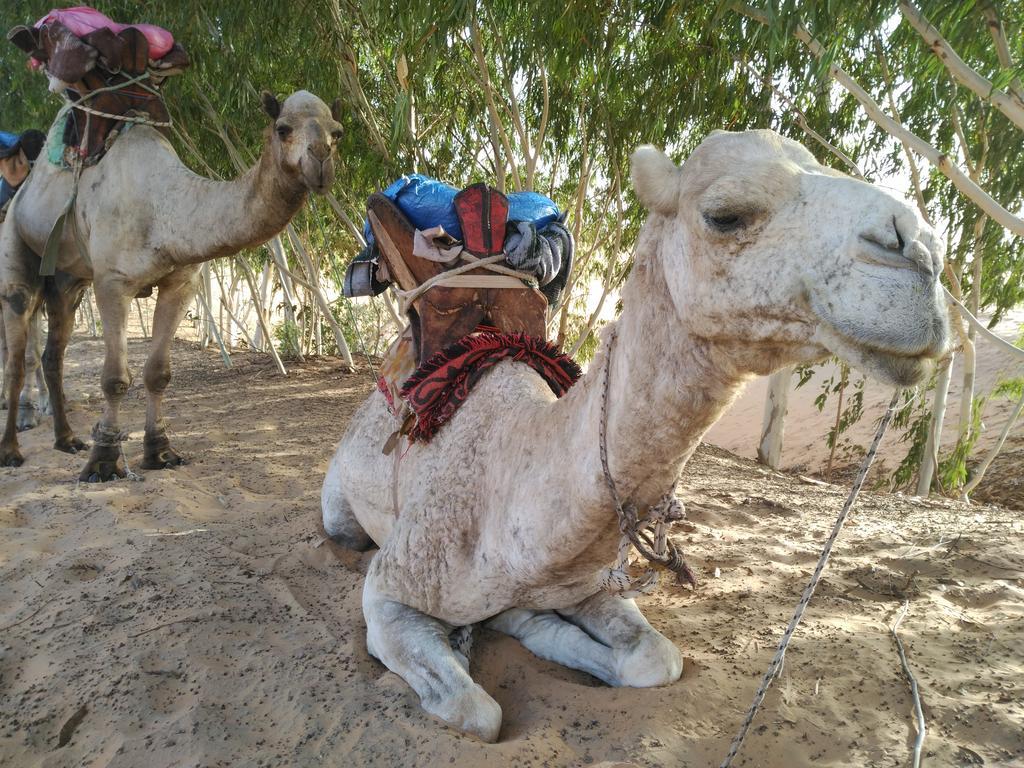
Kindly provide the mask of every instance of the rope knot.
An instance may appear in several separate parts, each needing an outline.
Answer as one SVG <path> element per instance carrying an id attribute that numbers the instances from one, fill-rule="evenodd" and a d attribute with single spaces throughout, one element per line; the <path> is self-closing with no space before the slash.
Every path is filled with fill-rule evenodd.
<path id="1" fill-rule="evenodd" d="M 94 426 L 91 433 L 95 446 L 102 447 L 118 447 L 124 441 L 129 440 L 129 432 L 126 430 L 104 426 L 97 422 Z"/>

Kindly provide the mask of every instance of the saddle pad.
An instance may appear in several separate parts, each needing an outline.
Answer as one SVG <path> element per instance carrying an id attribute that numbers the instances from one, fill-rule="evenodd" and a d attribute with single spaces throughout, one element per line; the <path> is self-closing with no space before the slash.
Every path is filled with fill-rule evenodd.
<path id="1" fill-rule="evenodd" d="M 410 439 L 428 442 L 457 411 L 486 371 L 503 360 L 512 360 L 526 364 L 539 373 L 557 397 L 562 397 L 581 375 L 581 369 L 574 361 L 549 342 L 521 333 L 500 333 L 484 332 L 469 335 L 430 358 L 406 381 L 399 393 L 416 415 L 416 422 L 410 433 Z"/>

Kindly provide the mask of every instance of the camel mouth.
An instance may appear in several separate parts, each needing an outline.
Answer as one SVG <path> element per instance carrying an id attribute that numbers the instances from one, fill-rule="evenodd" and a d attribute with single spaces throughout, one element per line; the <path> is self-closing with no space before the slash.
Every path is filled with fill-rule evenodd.
<path id="1" fill-rule="evenodd" d="M 924 381 L 933 369 L 935 360 L 943 355 L 947 345 L 947 339 L 941 327 L 937 327 L 932 337 L 915 351 L 902 351 L 873 342 L 853 338 L 823 320 L 815 335 L 818 342 L 830 352 L 868 375 L 894 387 L 912 387 Z"/>
<path id="2" fill-rule="evenodd" d="M 304 158 L 300 164 L 301 174 L 306 187 L 311 193 L 322 195 L 328 193 L 332 186 L 335 178 L 333 162 L 329 159 L 324 161 L 308 161 Z"/>
<path id="3" fill-rule="evenodd" d="M 927 355 L 911 356 L 902 356 L 867 348 L 863 352 L 872 362 L 871 371 L 865 371 L 884 382 L 896 387 L 912 387 L 924 381 L 930 374 L 933 369 L 935 358 Z"/>

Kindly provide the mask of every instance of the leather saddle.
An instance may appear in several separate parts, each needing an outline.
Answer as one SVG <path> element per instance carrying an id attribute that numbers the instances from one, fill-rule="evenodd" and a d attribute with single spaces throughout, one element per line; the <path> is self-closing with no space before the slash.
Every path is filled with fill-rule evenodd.
<path id="1" fill-rule="evenodd" d="M 487 287 L 488 281 L 495 282 L 493 272 L 481 267 L 461 273 L 469 278 L 465 283 L 480 283 L 476 286 L 434 285 L 412 301 L 408 313 L 419 364 L 482 326 L 490 326 L 507 333 L 520 332 L 542 339 L 546 337 L 547 299 L 538 289 L 522 281 L 515 288 L 516 278 L 508 278 L 502 287 Z M 414 255 L 415 228 L 401 210 L 386 196 L 377 192 L 368 199 L 368 216 L 381 256 L 391 278 L 404 293 L 413 290 L 432 278 L 459 265 L 458 261 L 447 264 Z M 496 249 L 488 237 L 477 243 L 474 237 L 465 235 L 466 250 L 478 256 L 500 252 L 500 242 Z"/>
<path id="2" fill-rule="evenodd" d="M 155 62 L 149 60 L 149 41 L 137 28 L 129 27 L 116 34 L 108 28 L 100 28 L 79 38 L 61 22 L 51 22 L 36 28 L 18 26 L 8 32 L 8 39 L 36 60 L 43 63 L 49 75 L 70 85 L 66 92 L 72 101 L 83 100 L 92 110 L 118 116 L 136 113 L 158 123 L 169 122 L 169 115 L 162 99 L 158 94 L 134 84 L 86 98 L 93 91 L 127 82 L 148 72 L 147 85 L 158 88 L 167 77 L 181 72 L 189 66 L 189 56 L 177 42 L 163 58 Z M 79 148 L 79 154 L 90 163 L 97 162 L 105 151 L 108 137 L 124 120 L 87 114 L 83 111 L 72 109 L 62 138 L 66 146 Z"/>

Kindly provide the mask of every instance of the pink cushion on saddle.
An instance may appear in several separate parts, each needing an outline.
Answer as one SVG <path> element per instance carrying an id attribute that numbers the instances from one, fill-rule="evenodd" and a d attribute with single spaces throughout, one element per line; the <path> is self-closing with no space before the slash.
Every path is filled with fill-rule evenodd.
<path id="1" fill-rule="evenodd" d="M 47 23 L 58 22 L 70 29 L 76 36 L 81 37 L 100 28 L 110 28 L 116 35 L 128 27 L 134 27 L 146 37 L 149 47 L 149 59 L 159 60 L 168 53 L 174 44 L 174 38 L 170 32 L 158 26 L 147 24 L 136 24 L 126 25 L 115 22 L 102 13 L 92 8 L 82 6 L 63 9 L 55 9 L 38 21 L 34 26 L 38 28 Z"/>

